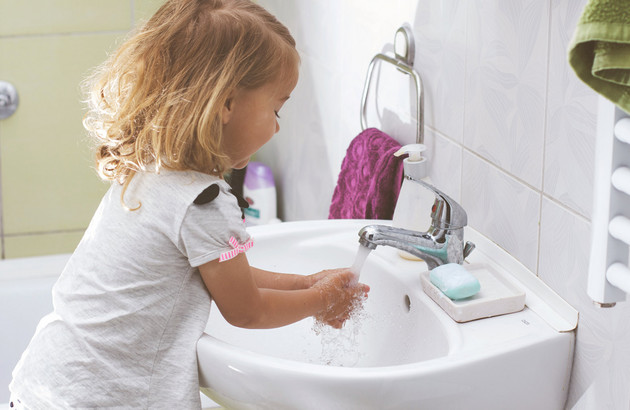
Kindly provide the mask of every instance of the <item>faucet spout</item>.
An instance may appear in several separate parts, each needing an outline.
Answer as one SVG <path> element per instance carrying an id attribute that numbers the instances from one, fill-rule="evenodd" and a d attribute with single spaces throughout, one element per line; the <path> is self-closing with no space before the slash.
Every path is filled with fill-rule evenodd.
<path id="1" fill-rule="evenodd" d="M 462 243 L 456 235 L 447 235 L 441 243 L 439 242 L 427 232 L 420 232 L 414 231 L 382 225 L 367 225 L 359 231 L 359 243 L 364 246 L 370 249 L 374 249 L 380 245 L 393 247 L 407 252 L 422 259 L 426 262 L 429 269 L 432 269 L 440 265 L 447 263 L 456 263 L 461 264 L 464 258 L 463 253 L 463 247 Z"/>
<path id="2" fill-rule="evenodd" d="M 382 225 L 367 225 L 359 231 L 359 244 L 373 250 L 380 245 L 390 246 L 407 252 L 425 260 L 429 269 L 448 263 L 463 263 L 464 258 L 476 247 L 471 241 L 464 244 L 463 237 L 464 227 L 467 223 L 467 215 L 461 205 L 433 186 L 425 182 L 405 176 L 411 180 L 420 184 L 434 193 L 436 198 L 431 213 L 432 221 L 431 226 L 427 232 L 414 231 Z"/>

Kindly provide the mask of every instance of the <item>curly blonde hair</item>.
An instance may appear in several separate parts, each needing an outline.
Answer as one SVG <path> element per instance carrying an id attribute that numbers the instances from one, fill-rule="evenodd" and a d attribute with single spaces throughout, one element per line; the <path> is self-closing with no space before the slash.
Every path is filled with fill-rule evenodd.
<path id="1" fill-rule="evenodd" d="M 89 96 L 84 126 L 96 141 L 96 169 L 102 179 L 124 184 L 124 191 L 136 172 L 152 167 L 157 173 L 160 169 L 191 170 L 221 176 L 230 169 L 230 163 L 222 148 L 222 108 L 237 88 L 253 89 L 280 78 L 296 76 L 299 59 L 294 40 L 288 29 L 264 9 L 248 0 L 169 0 L 105 62 L 99 66 L 86 82 Z"/>

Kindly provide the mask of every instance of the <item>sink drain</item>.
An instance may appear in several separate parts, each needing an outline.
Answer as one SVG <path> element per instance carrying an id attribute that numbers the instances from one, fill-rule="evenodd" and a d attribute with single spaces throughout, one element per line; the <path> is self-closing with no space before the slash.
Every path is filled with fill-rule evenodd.
<path id="1" fill-rule="evenodd" d="M 411 301 L 408 295 L 405 295 L 404 300 L 404 302 L 408 312 L 410 311 L 411 305 Z"/>

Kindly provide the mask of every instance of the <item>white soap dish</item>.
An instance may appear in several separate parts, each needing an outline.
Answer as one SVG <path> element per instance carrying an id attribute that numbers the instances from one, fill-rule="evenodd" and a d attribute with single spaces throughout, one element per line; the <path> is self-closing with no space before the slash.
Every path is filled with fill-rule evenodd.
<path id="1" fill-rule="evenodd" d="M 518 288 L 507 278 L 505 273 L 497 271 L 494 267 L 486 264 L 468 264 L 463 267 L 480 281 L 481 289 L 477 294 L 468 298 L 459 300 L 452 300 L 430 282 L 429 276 L 430 272 L 426 271 L 421 274 L 421 281 L 424 292 L 457 322 L 464 322 L 521 311 L 525 305 L 525 292 Z"/>

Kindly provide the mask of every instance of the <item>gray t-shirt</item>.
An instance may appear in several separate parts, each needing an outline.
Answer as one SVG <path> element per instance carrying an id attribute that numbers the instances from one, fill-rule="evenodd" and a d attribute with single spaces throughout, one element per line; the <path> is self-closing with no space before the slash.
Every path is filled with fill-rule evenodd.
<path id="1" fill-rule="evenodd" d="M 219 178 L 199 173 L 162 170 L 160 174 L 137 173 L 124 196 L 125 204 L 132 208 L 141 203 L 141 207 L 134 211 L 126 210 L 121 203 L 121 186 L 114 184 L 105 195 L 81 241 L 53 289 L 54 312 L 42 319 L 31 342 L 14 371 L 11 386 L 12 396 L 19 399 L 24 406 L 35 409 L 70 408 L 161 408 L 200 409 L 196 344 L 207 322 L 211 298 L 201 278 L 197 267 L 233 250 L 234 239 L 241 245 L 249 240 L 236 199 L 229 191 L 229 185 Z M 193 204 L 198 195 L 212 184 L 219 184 L 218 196 L 206 204 Z"/>

